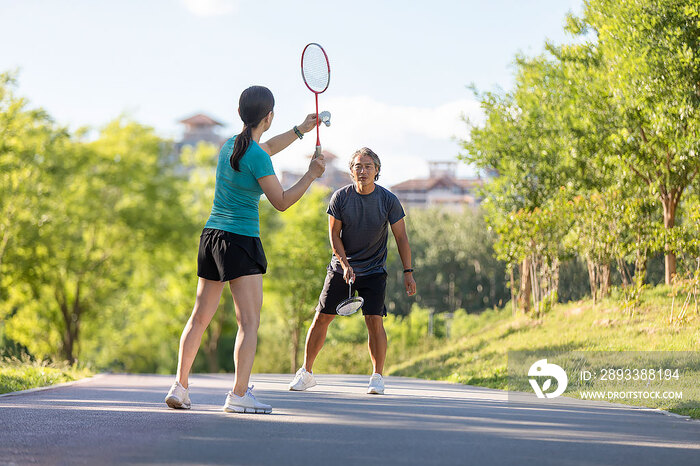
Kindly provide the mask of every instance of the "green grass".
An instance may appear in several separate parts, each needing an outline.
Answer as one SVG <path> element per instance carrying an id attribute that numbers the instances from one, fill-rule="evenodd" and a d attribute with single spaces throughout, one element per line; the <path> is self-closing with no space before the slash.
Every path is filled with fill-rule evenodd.
<path id="1" fill-rule="evenodd" d="M 645 292 L 641 305 L 632 312 L 621 307 L 619 295 L 595 304 L 591 301 L 579 301 L 556 306 L 542 317 L 536 318 L 520 315 L 512 316 L 510 308 L 490 311 L 481 315 L 462 316 L 469 322 L 460 322 L 461 334 L 432 342 L 431 348 L 415 352 L 399 361 L 389 361 L 388 374 L 454 382 L 500 389 L 508 389 L 507 352 L 512 351 L 529 351 L 558 353 L 576 351 L 700 351 L 700 317 L 695 309 L 690 309 L 683 320 L 670 322 L 671 302 L 668 287 L 661 286 Z M 619 401 L 626 404 L 637 404 L 700 418 L 700 399 L 696 388 L 700 375 L 700 367 L 695 362 L 685 365 L 680 382 L 675 387 L 691 395 L 691 399 L 669 400 Z M 572 396 L 568 390 L 565 396 Z"/>
<path id="2" fill-rule="evenodd" d="M 76 380 L 94 375 L 89 369 L 59 364 L 51 364 L 43 362 L 34 362 L 12 358 L 0 361 L 0 394 L 11 392 L 52 385 Z"/>

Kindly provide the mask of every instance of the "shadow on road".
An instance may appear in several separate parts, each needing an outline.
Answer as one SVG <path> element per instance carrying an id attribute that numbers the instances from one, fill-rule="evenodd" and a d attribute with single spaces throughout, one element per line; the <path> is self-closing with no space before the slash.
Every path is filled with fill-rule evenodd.
<path id="1" fill-rule="evenodd" d="M 192 411 L 169 410 L 162 401 L 172 378 L 156 376 L 122 376 L 114 375 L 89 384 L 0 399 L 0 421 L 5 428 L 0 434 L 0 464 L 9 460 L 47 464 L 68 462 L 72 463 L 113 462 L 164 464 L 204 463 L 213 464 L 373 464 L 661 464 L 698 464 L 700 453 L 700 424 L 628 407 L 568 399 L 546 404 L 536 401 L 508 402 L 501 391 L 411 379 L 387 378 L 387 396 L 366 396 L 366 376 L 318 376 L 319 386 L 306 392 L 287 392 L 288 375 L 255 375 L 256 396 L 273 406 L 273 415 L 234 415 L 220 411 L 232 378 L 224 375 L 197 376 L 191 381 Z"/>

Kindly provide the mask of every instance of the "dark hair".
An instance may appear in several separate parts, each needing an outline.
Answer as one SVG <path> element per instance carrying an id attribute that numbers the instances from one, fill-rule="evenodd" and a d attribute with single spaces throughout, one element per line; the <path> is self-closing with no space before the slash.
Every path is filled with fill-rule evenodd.
<path id="1" fill-rule="evenodd" d="M 262 120 L 274 109 L 274 96 L 268 88 L 261 86 L 252 86 L 243 91 L 239 99 L 239 112 L 244 125 L 242 132 L 235 139 L 233 150 L 230 160 L 231 167 L 236 171 L 240 171 L 240 160 L 247 150 L 250 144 L 252 133 L 252 129 L 259 125 Z"/>
<path id="2" fill-rule="evenodd" d="M 352 168 L 356 158 L 359 156 L 366 156 L 364 155 L 370 156 L 374 164 L 377 171 L 374 180 L 377 181 L 379 177 L 379 173 L 381 169 L 381 163 L 379 158 L 377 154 L 367 147 L 364 147 L 354 152 L 350 160 L 349 167 L 352 173 Z"/>

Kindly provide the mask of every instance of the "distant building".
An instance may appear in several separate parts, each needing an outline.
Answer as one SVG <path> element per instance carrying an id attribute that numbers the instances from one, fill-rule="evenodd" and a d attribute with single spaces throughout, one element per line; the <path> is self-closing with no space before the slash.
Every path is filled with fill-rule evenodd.
<path id="1" fill-rule="evenodd" d="M 326 163 L 326 168 L 324 173 L 321 178 L 317 179 L 315 183 L 329 188 L 332 192 L 342 187 L 352 183 L 352 179 L 349 172 L 349 168 L 345 167 L 339 169 L 336 165 L 338 158 L 335 154 L 324 150 L 323 153 Z M 304 174 L 288 171 L 282 171 L 281 176 L 281 183 L 284 189 L 288 189 L 296 183 Z M 307 156 L 310 160 L 311 155 Z"/>
<path id="2" fill-rule="evenodd" d="M 485 183 L 481 178 L 463 179 L 457 178 L 456 174 L 458 161 L 445 161 L 443 162 L 429 162 L 429 177 L 425 179 L 413 179 L 399 183 L 391 187 L 391 191 L 396 194 L 403 206 L 409 208 L 413 207 L 422 208 L 439 206 L 459 211 L 465 207 L 476 208 L 480 202 L 477 191 Z"/>
<path id="3" fill-rule="evenodd" d="M 225 138 L 222 138 L 218 133 L 218 128 L 225 125 L 204 114 L 196 114 L 179 122 L 185 125 L 185 129 L 181 140 L 176 143 L 176 152 L 179 153 L 184 146 L 195 146 L 200 142 L 205 142 L 220 146 L 225 142 Z"/>
<path id="4" fill-rule="evenodd" d="M 212 144 L 218 148 L 227 140 L 218 134 L 219 127 L 223 127 L 223 124 L 204 114 L 197 114 L 188 118 L 178 121 L 184 125 L 184 129 L 183 134 L 180 140 L 175 142 L 169 152 L 164 158 L 165 163 L 173 166 L 176 173 L 183 175 L 189 173 L 190 169 L 181 165 L 180 160 L 180 156 L 184 147 L 196 147 L 198 143 L 203 142 Z"/>

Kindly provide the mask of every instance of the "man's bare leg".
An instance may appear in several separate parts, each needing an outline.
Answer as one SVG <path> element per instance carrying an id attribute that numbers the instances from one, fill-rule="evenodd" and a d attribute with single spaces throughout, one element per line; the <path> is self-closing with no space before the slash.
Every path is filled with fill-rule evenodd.
<path id="1" fill-rule="evenodd" d="M 327 331 L 329 325 L 335 317 L 335 315 L 325 314 L 317 312 L 307 334 L 305 346 L 304 364 L 303 366 L 307 371 L 312 372 L 312 368 L 315 360 L 325 342 Z"/>
<path id="2" fill-rule="evenodd" d="M 367 315 L 365 319 L 368 331 L 368 347 L 370 356 L 373 366 L 373 372 L 381 375 L 383 372 L 387 349 L 387 336 L 383 324 L 383 317 L 375 315 Z"/>

